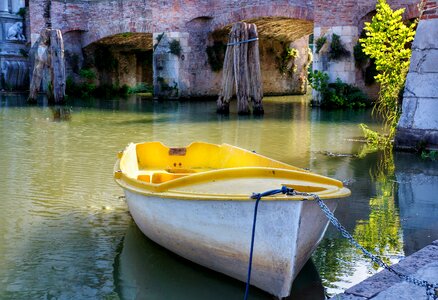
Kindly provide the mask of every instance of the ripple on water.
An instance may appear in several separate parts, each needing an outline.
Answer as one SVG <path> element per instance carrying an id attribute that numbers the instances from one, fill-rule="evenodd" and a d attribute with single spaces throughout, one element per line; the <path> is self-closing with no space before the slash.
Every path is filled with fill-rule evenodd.
<path id="1" fill-rule="evenodd" d="M 164 254 L 150 241 L 145 247 L 151 251 L 145 255 L 136 245 L 145 241 L 134 237 L 134 248 L 128 247 L 128 238 L 122 243 L 122 238 L 130 236 L 128 226 L 131 220 L 120 188 L 113 182 L 112 175 L 116 154 L 130 142 L 160 141 L 172 146 L 182 146 L 198 140 L 216 143 L 228 143 L 243 147 L 285 162 L 343 180 L 349 179 L 349 187 L 354 191 L 352 197 L 338 206 L 337 215 L 351 232 L 362 228 L 365 238 L 379 236 L 381 230 L 389 226 L 393 233 L 394 257 L 402 256 L 400 226 L 397 221 L 386 218 L 387 203 L 394 203 L 394 196 L 390 193 L 387 198 L 377 198 L 379 192 L 391 192 L 392 189 L 381 191 L 370 177 L 370 170 L 376 166 L 376 154 L 363 159 L 356 157 L 331 157 L 320 153 L 356 154 L 362 144 L 351 140 L 361 135 L 358 123 L 372 123 L 369 112 L 335 111 L 326 112 L 310 108 L 305 101 L 285 99 L 265 99 L 265 117 L 237 116 L 233 102 L 230 115 L 226 117 L 215 115 L 215 102 L 168 102 L 140 101 L 136 98 L 98 102 L 103 106 L 97 108 L 73 107 L 69 121 L 55 121 L 51 108 L 0 106 L 0 167 L 2 178 L 0 182 L 0 299 L 86 299 L 116 297 L 117 283 L 135 293 L 145 288 L 147 295 L 160 296 L 170 277 L 152 260 L 144 266 L 149 254 L 162 257 L 162 263 L 173 267 L 175 259 Z M 370 263 L 358 258 L 354 250 L 330 231 L 315 254 L 315 262 L 327 285 L 336 292 L 352 284 L 372 267 Z M 120 259 L 149 269 L 150 281 L 141 283 L 113 272 L 117 252 Z M 197 280 L 191 280 L 188 275 L 211 274 L 194 271 L 191 264 L 180 269 L 180 278 L 188 276 L 180 290 L 190 289 L 193 296 L 198 294 Z M 216 296 L 220 296 L 220 290 L 240 291 L 240 283 L 219 279 Z M 129 249 L 135 249 L 138 260 L 133 259 L 133 255 L 125 255 Z M 156 274 L 163 274 L 157 282 Z M 172 296 L 180 298 L 184 292 Z M 348 261 L 349 267 L 339 262 Z M 119 245 L 126 246 L 123 253 Z"/>

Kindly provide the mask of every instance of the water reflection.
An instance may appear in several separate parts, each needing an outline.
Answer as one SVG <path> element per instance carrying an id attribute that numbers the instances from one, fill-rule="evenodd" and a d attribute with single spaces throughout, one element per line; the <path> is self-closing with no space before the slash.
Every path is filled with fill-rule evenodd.
<path id="1" fill-rule="evenodd" d="M 184 259 L 170 252 L 156 244 L 144 236 L 134 223 L 131 223 L 120 246 L 120 253 L 116 256 L 114 264 L 114 279 L 117 292 L 121 299 L 242 299 L 245 288 L 245 284 L 229 277 L 207 269 Z M 324 290 L 318 272 L 310 259 L 293 284 L 291 296 L 284 299 L 310 299 L 315 300 L 324 299 Z M 250 299 L 272 299 L 272 296 L 252 286 L 250 292 Z"/>
<path id="2" fill-rule="evenodd" d="M 56 106 L 54 107 L 50 107 L 51 110 L 53 115 L 53 121 L 58 121 L 56 122 L 63 121 L 69 121 L 71 120 L 71 116 L 72 110 L 70 107 Z"/>
<path id="3" fill-rule="evenodd" d="M 111 175 L 116 153 L 130 142 L 159 140 L 168 145 L 185 145 L 197 140 L 215 143 L 229 143 L 346 182 L 353 193 L 351 197 L 340 202 L 335 213 L 341 223 L 372 251 L 393 262 L 438 238 L 438 207 L 429 195 L 438 190 L 438 162 L 424 161 L 412 154 L 397 154 L 392 158 L 382 151 L 361 151 L 363 144 L 357 141 L 362 133 L 357 123 L 373 124 L 369 111 L 325 111 L 309 107 L 303 97 L 281 97 L 265 98 L 265 117 L 239 116 L 232 110 L 229 116 L 217 116 L 215 102 L 157 101 L 135 97 L 119 100 L 72 100 L 70 112 L 54 111 L 41 100 L 38 105 L 27 106 L 25 96 L 2 96 L 0 103 L 0 167 L 3 176 L 0 182 L 0 299 L 21 299 L 57 297 L 61 299 L 118 297 L 115 290 L 126 296 L 142 292 L 158 298 L 160 292 L 186 299 L 185 292 L 204 296 L 214 290 L 212 297 L 243 295 L 243 284 L 179 259 L 149 242 L 141 235 L 132 247 L 127 243 L 134 232 L 125 202 L 118 200 L 123 191 L 114 183 Z M 312 258 L 329 295 L 339 293 L 376 272 L 373 264 L 363 257 L 330 226 L 323 241 Z M 317 275 L 312 270 L 308 293 L 303 287 L 297 299 L 317 297 L 312 291 L 322 292 Z M 126 235 L 122 250 L 115 259 L 121 238 Z M 173 283 L 178 293 L 171 294 L 165 287 Z M 52 122 L 63 114 L 69 116 L 67 121 Z M 264 293 L 254 289 L 254 297 L 268 297 Z"/>
<path id="4" fill-rule="evenodd" d="M 438 188 L 438 162 L 422 161 L 419 155 L 409 153 L 396 153 L 394 158 L 394 153 L 388 149 L 380 150 L 361 149 L 356 157 L 343 161 L 350 166 L 346 169 L 355 171 L 353 176 L 355 180 L 348 186 L 353 192 L 352 203 L 347 201 L 346 205 L 339 205 L 336 215 L 359 243 L 372 253 L 379 256 L 390 265 L 396 263 L 405 256 L 419 250 L 438 238 L 438 203 L 431 197 Z M 378 272 L 382 269 L 371 262 L 349 244 L 333 227 L 329 227 L 325 238 L 313 256 L 324 283 L 328 290 L 329 295 L 334 295 Z M 369 177 L 361 175 L 364 171 L 368 173 Z"/>
<path id="5" fill-rule="evenodd" d="M 438 203 L 437 199 L 438 191 L 438 161 L 431 161 L 430 159 L 422 160 L 417 156 L 407 153 L 397 153 L 395 156 L 396 169 L 395 173 L 398 185 L 397 198 L 400 209 L 401 226 L 403 230 L 404 250 L 406 255 L 410 255 L 414 252 L 419 250 L 438 238 Z"/>

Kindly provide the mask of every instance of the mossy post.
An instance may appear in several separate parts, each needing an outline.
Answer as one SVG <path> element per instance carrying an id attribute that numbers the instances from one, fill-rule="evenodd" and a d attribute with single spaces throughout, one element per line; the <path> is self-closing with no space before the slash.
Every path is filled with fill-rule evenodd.
<path id="1" fill-rule="evenodd" d="M 233 94 L 233 88 L 235 87 L 238 105 L 238 114 L 245 115 L 251 113 L 251 103 L 253 107 L 253 113 L 258 115 L 263 114 L 262 95 L 263 95 L 262 88 L 257 31 L 255 24 L 249 24 L 242 22 L 234 24 L 229 35 L 229 41 L 226 52 L 224 62 L 222 86 L 217 102 L 217 113 L 229 113 L 229 102 Z"/>

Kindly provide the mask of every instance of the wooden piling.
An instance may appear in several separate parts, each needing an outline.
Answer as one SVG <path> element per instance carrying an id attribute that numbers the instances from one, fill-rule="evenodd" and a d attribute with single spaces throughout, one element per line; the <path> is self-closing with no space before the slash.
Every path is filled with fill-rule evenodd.
<path id="1" fill-rule="evenodd" d="M 238 106 L 238 114 L 245 115 L 251 113 L 251 104 L 253 107 L 253 113 L 258 115 L 263 114 L 262 98 L 263 96 L 261 79 L 260 62 L 258 44 L 258 36 L 255 24 L 249 24 L 240 22 L 233 25 L 229 35 L 229 41 L 225 56 L 221 91 L 217 101 L 217 113 L 229 113 L 229 102 L 233 94 L 235 88 Z"/>
<path id="2" fill-rule="evenodd" d="M 66 79 L 65 69 L 64 48 L 62 34 L 60 30 L 51 30 L 50 47 L 50 66 L 52 85 L 52 94 L 54 103 L 59 103 L 63 102 L 65 97 Z"/>
<path id="3" fill-rule="evenodd" d="M 238 107 L 238 114 L 243 115 L 250 114 L 250 107 L 249 94 L 250 90 L 249 85 L 248 60 L 248 43 L 244 42 L 239 44 L 234 47 L 234 70 L 235 78 L 236 92 Z M 243 22 L 239 22 L 233 26 L 239 41 L 248 41 L 248 25 Z"/>
<path id="4" fill-rule="evenodd" d="M 234 69 L 233 64 L 234 50 L 234 46 L 228 46 L 226 50 L 224 61 L 221 92 L 220 93 L 217 102 L 217 113 L 228 114 L 229 112 L 229 103 L 234 93 Z M 234 44 L 237 40 L 234 30 L 231 30 L 229 34 L 229 44 Z"/>
<path id="5" fill-rule="evenodd" d="M 65 99 L 65 93 L 66 79 L 65 70 L 64 47 L 61 31 L 46 28 L 41 31 L 40 36 L 32 48 L 31 53 L 33 56 L 33 70 L 31 75 L 30 90 L 28 101 L 31 102 L 35 102 L 43 80 L 44 72 L 49 70 L 50 75 L 51 87 L 48 91 L 48 96 L 49 100 L 55 103 L 62 103 Z"/>
<path id="6" fill-rule="evenodd" d="M 257 28 L 256 24 L 249 24 L 248 35 L 249 40 L 255 40 L 248 44 L 248 62 L 250 78 L 250 95 L 253 108 L 253 114 L 258 115 L 264 114 L 263 103 L 262 105 L 263 93 L 262 82 L 260 62 L 259 47 Z"/>
<path id="7" fill-rule="evenodd" d="M 47 66 L 49 62 L 49 56 L 50 30 L 46 29 L 42 29 L 40 36 L 32 48 L 31 52 L 33 55 L 33 71 L 31 74 L 30 91 L 28 99 L 29 102 L 35 102 L 37 98 L 37 95 L 40 89 L 41 83 L 43 78 L 44 70 Z"/>

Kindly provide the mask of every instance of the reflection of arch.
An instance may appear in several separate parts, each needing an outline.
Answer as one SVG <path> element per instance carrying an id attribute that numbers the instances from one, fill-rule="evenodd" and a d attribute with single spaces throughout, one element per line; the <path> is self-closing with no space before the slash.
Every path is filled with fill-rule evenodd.
<path id="1" fill-rule="evenodd" d="M 246 7 L 237 8 L 218 15 L 213 19 L 212 26 L 212 30 L 216 30 L 224 27 L 229 24 L 244 20 L 251 19 L 256 19 L 266 17 L 278 17 L 292 19 L 308 20 L 313 22 L 313 11 L 306 7 L 298 6 L 294 6 L 283 4 L 277 4 L 273 5 L 265 5 Z"/>

